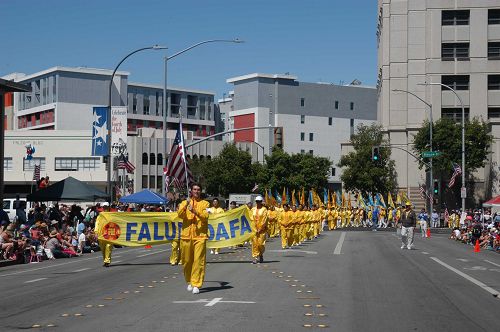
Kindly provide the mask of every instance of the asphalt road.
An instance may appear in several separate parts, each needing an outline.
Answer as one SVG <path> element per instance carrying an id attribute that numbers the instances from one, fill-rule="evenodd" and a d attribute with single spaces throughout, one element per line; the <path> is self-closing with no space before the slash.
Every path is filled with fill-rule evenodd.
<path id="1" fill-rule="evenodd" d="M 52 331 L 292 331 L 322 330 L 341 331 L 492 331 L 498 328 L 500 321 L 500 298 L 492 295 L 500 291 L 500 255 L 485 251 L 474 253 L 472 248 L 447 239 L 447 235 L 434 235 L 429 239 L 416 238 L 416 250 L 400 250 L 400 241 L 393 232 L 351 232 L 336 231 L 323 233 L 321 238 L 292 250 L 281 251 L 278 239 L 268 241 L 264 264 L 251 265 L 249 248 L 224 249 L 220 255 L 209 255 L 206 280 L 200 294 L 194 295 L 186 291 L 181 266 L 167 265 L 170 249 L 166 245 L 149 248 L 125 248 L 114 250 L 112 267 L 103 269 L 100 252 L 76 258 L 0 268 L 0 331 L 16 331 L 22 329 Z"/>

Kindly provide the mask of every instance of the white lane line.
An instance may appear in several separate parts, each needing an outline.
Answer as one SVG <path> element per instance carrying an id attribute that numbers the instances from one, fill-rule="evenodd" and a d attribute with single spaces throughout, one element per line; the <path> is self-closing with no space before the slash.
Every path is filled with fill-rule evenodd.
<path id="1" fill-rule="evenodd" d="M 426 255 L 430 254 L 427 252 L 422 252 L 422 254 Z"/>
<path id="2" fill-rule="evenodd" d="M 213 299 L 206 304 L 204 305 L 207 306 L 213 306 L 217 303 L 223 299 L 221 298 L 215 298 Z"/>
<path id="3" fill-rule="evenodd" d="M 80 258 L 70 261 L 63 263 L 51 265 L 46 266 L 37 268 L 14 272 L 11 273 L 1 274 L 0 277 L 4 277 L 14 275 L 30 272 L 46 269 L 53 267 L 61 266 L 71 264 L 78 263 L 84 261 L 95 259 L 102 259 L 102 255 L 95 255 L 94 257 L 84 258 Z M 121 249 L 120 253 L 128 252 L 129 251 L 136 250 L 136 248 L 130 248 L 132 249 L 122 250 Z"/>
<path id="4" fill-rule="evenodd" d="M 79 269 L 71 272 L 75 273 L 80 272 L 88 270 L 90 270 L 90 268 L 83 268 L 81 269 Z"/>
<path id="5" fill-rule="evenodd" d="M 317 251 L 312 251 L 296 249 L 283 249 L 279 250 L 267 250 L 270 252 L 276 252 L 287 253 L 291 253 L 300 252 L 308 254 L 317 254 Z"/>
<path id="6" fill-rule="evenodd" d="M 116 261 L 112 262 L 115 264 L 123 262 L 119 260 L 120 261 Z"/>
<path id="7" fill-rule="evenodd" d="M 165 252 L 171 249 L 169 248 L 167 249 L 165 249 L 154 252 L 150 252 L 146 254 L 135 256 L 138 258 L 147 256 L 160 253 L 163 252 Z"/>
<path id="8" fill-rule="evenodd" d="M 500 267 L 500 264 L 497 264 L 488 260 L 484 260 L 484 261 L 489 263 L 498 267 Z"/>
<path id="9" fill-rule="evenodd" d="M 342 246 L 346 235 L 346 232 L 342 232 L 338 243 L 337 244 L 334 251 L 334 255 L 340 255 L 341 253 Z"/>
<path id="10" fill-rule="evenodd" d="M 478 286 L 482 288 L 491 294 L 496 297 L 500 294 L 498 291 L 486 285 L 480 281 L 474 278 L 443 262 L 437 258 L 435 257 L 429 257 L 433 260 L 452 271 L 471 282 Z"/>
<path id="11" fill-rule="evenodd" d="M 31 283 L 47 279 L 48 278 L 38 278 L 36 279 L 30 280 L 28 281 L 23 282 L 25 283 Z"/>

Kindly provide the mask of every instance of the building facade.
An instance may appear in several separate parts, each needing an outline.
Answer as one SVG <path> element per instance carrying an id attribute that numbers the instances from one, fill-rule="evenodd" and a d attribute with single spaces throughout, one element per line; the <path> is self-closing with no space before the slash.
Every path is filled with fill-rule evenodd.
<path id="1" fill-rule="evenodd" d="M 295 76 L 288 75 L 262 74 L 255 73 L 228 79 L 227 82 L 234 84 L 234 91 L 228 106 L 229 110 L 228 126 L 235 129 L 258 126 L 270 126 L 282 127 L 282 132 L 264 129 L 235 132 L 232 138 L 237 142 L 255 142 L 262 146 L 263 153 L 268 154 L 275 144 L 281 145 L 287 153 L 309 153 L 319 156 L 329 158 L 332 163 L 329 182 L 339 185 L 341 172 L 335 165 L 340 161 L 341 151 L 341 143 L 348 142 L 358 124 L 370 124 L 376 122 L 376 88 L 357 85 L 344 86 L 331 84 L 299 82 Z"/>
<path id="2" fill-rule="evenodd" d="M 483 198 L 498 190 L 491 182 L 500 164 L 500 146 L 498 140 L 500 132 L 500 2 L 488 0 L 468 0 L 458 1 L 438 0 L 432 1 L 410 0 L 378 0 L 379 15 L 377 35 L 378 41 L 378 118 L 386 132 L 391 144 L 412 151 L 413 136 L 420 128 L 424 119 L 429 117 L 427 105 L 410 94 L 393 90 L 404 90 L 415 94 L 432 106 L 434 121 L 442 117 L 448 117 L 460 121 L 462 112 L 460 103 L 453 92 L 439 86 L 426 86 L 422 83 L 441 83 L 451 86 L 459 94 L 465 105 L 465 118 L 479 117 L 491 123 L 493 134 L 495 138 L 489 163 L 486 168 L 475 173 L 476 193 Z M 405 152 L 394 149 L 392 153 L 398 175 L 398 182 L 401 188 L 408 190 L 413 197 L 418 196 L 418 185 L 425 182 L 425 174 L 417 168 L 417 162 Z"/>

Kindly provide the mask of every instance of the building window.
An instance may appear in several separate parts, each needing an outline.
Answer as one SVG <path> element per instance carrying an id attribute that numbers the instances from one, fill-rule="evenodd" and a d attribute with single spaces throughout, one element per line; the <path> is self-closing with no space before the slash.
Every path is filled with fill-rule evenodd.
<path id="1" fill-rule="evenodd" d="M 309 133 L 309 141 L 313 141 L 314 139 L 314 134 L 313 133 Z"/>
<path id="2" fill-rule="evenodd" d="M 170 102 L 171 116 L 174 117 L 179 117 L 180 106 L 181 100 L 181 95 L 176 93 L 171 93 L 170 96 Z"/>
<path id="3" fill-rule="evenodd" d="M 309 150 L 309 154 L 312 155 L 313 155 L 313 150 Z"/>
<path id="4" fill-rule="evenodd" d="M 331 176 L 335 176 L 336 172 L 336 168 L 331 168 Z"/>
<path id="5" fill-rule="evenodd" d="M 331 116 L 330 118 L 329 116 L 328 121 L 329 126 L 332 126 L 333 122 L 333 118 Z"/>
<path id="6" fill-rule="evenodd" d="M 154 153 L 150 153 L 150 165 L 155 165 L 156 163 L 156 159 L 155 161 L 156 157 L 155 159 L 156 155 Z"/>
<path id="7" fill-rule="evenodd" d="M 457 122 L 461 122 L 462 118 L 462 108 L 442 108 L 441 113 L 441 117 L 444 118 L 448 118 L 453 120 Z M 465 108 L 464 111 L 466 120 L 468 120 L 469 116 L 469 108 Z"/>
<path id="8" fill-rule="evenodd" d="M 193 95 L 188 95 L 187 98 L 187 118 L 190 119 L 195 119 L 196 117 L 197 105 L 198 101 L 198 97 Z"/>
<path id="9" fill-rule="evenodd" d="M 142 165 L 148 165 L 148 155 L 147 153 L 143 153 L 142 156 Z"/>
<path id="10" fill-rule="evenodd" d="M 156 179 L 157 179 L 156 182 L 156 188 L 161 189 L 162 187 L 162 185 L 163 181 L 162 176 L 157 176 Z"/>
<path id="11" fill-rule="evenodd" d="M 305 122 L 305 115 L 301 115 L 300 118 L 301 125 L 302 124 L 306 123 Z"/>
<path id="12" fill-rule="evenodd" d="M 157 154 L 157 165 L 163 165 L 163 157 L 161 153 Z"/>
<path id="13" fill-rule="evenodd" d="M 443 10 L 442 13 L 442 24 L 443 26 L 447 26 L 452 25 L 450 26 L 463 25 L 469 25 L 470 10 Z"/>
<path id="14" fill-rule="evenodd" d="M 305 154 L 305 150 L 303 149 L 301 149 L 301 154 Z"/>
<path id="15" fill-rule="evenodd" d="M 301 107 L 304 107 L 305 105 L 305 98 L 301 98 L 300 105 L 301 103 Z"/>
<path id="16" fill-rule="evenodd" d="M 143 98 L 143 114 L 145 115 L 149 115 L 150 113 L 150 103 L 149 96 L 145 95 Z"/>
<path id="17" fill-rule="evenodd" d="M 351 139 L 354 134 L 354 119 L 350 119 L 350 135 Z"/>
<path id="18" fill-rule="evenodd" d="M 489 107 L 488 110 L 488 119 L 500 119 L 500 107 Z"/>
<path id="19" fill-rule="evenodd" d="M 205 105 L 206 99 L 204 97 L 200 97 L 199 100 L 199 119 L 201 120 L 205 120 L 206 107 Z"/>
<path id="20" fill-rule="evenodd" d="M 500 24 L 500 9 L 489 9 L 488 12 L 488 24 L 492 25 L 495 24 Z"/>
<path id="21" fill-rule="evenodd" d="M 300 140 L 303 141 L 305 140 L 305 133 L 303 132 L 301 132 L 300 136 Z"/>
<path id="22" fill-rule="evenodd" d="M 157 117 L 158 116 L 160 115 L 160 93 L 157 91 L 156 90 L 155 97 L 155 107 L 156 109 L 155 113 Z"/>
<path id="23" fill-rule="evenodd" d="M 148 185 L 148 177 L 147 175 L 143 175 L 142 178 L 142 187 L 143 189 L 145 188 L 149 188 L 147 187 Z"/>
<path id="24" fill-rule="evenodd" d="M 488 42 L 488 59 L 493 60 L 500 60 L 500 42 Z"/>
<path id="25" fill-rule="evenodd" d="M 149 187 L 150 189 L 154 189 L 155 187 L 156 182 L 155 179 L 156 181 L 156 176 L 150 176 L 149 179 Z"/>
<path id="26" fill-rule="evenodd" d="M 337 111 L 339 108 L 339 101 L 335 101 L 334 106 Z"/>
<path id="27" fill-rule="evenodd" d="M 453 61 L 455 60 L 460 61 L 465 61 L 469 60 L 469 43 L 442 43 L 442 61 Z"/>
<path id="28" fill-rule="evenodd" d="M 469 75 L 443 75 L 441 81 L 441 83 L 449 86 L 455 90 L 469 90 Z M 448 90 L 446 87 L 442 86 L 442 90 Z"/>
<path id="29" fill-rule="evenodd" d="M 46 164 L 45 157 L 35 157 L 30 160 L 28 160 L 25 158 L 23 158 L 23 171 L 34 171 L 34 167 L 35 165 L 39 165 L 41 166 L 40 169 L 41 171 L 45 171 L 46 169 Z"/>
<path id="30" fill-rule="evenodd" d="M 55 171 L 93 171 L 97 170 L 100 166 L 100 157 L 55 157 Z"/>
<path id="31" fill-rule="evenodd" d="M 13 158 L 11 157 L 5 157 L 4 160 L 4 170 L 7 171 L 12 171 L 13 169 Z"/>
<path id="32" fill-rule="evenodd" d="M 354 102 L 350 102 L 350 110 L 354 110 Z"/>
<path id="33" fill-rule="evenodd" d="M 488 75 L 488 90 L 500 90 L 500 75 Z"/>
<path id="34" fill-rule="evenodd" d="M 133 97 L 133 107 L 132 112 L 133 114 L 137 114 L 137 96 L 134 92 Z"/>

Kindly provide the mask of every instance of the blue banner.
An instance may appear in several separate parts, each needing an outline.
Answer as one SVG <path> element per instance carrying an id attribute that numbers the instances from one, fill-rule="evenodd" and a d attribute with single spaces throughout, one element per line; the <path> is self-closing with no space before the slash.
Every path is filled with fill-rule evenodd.
<path id="1" fill-rule="evenodd" d="M 108 148 L 107 123 L 107 115 L 108 107 L 93 107 L 93 113 L 92 136 L 92 156 L 108 156 Z"/>

